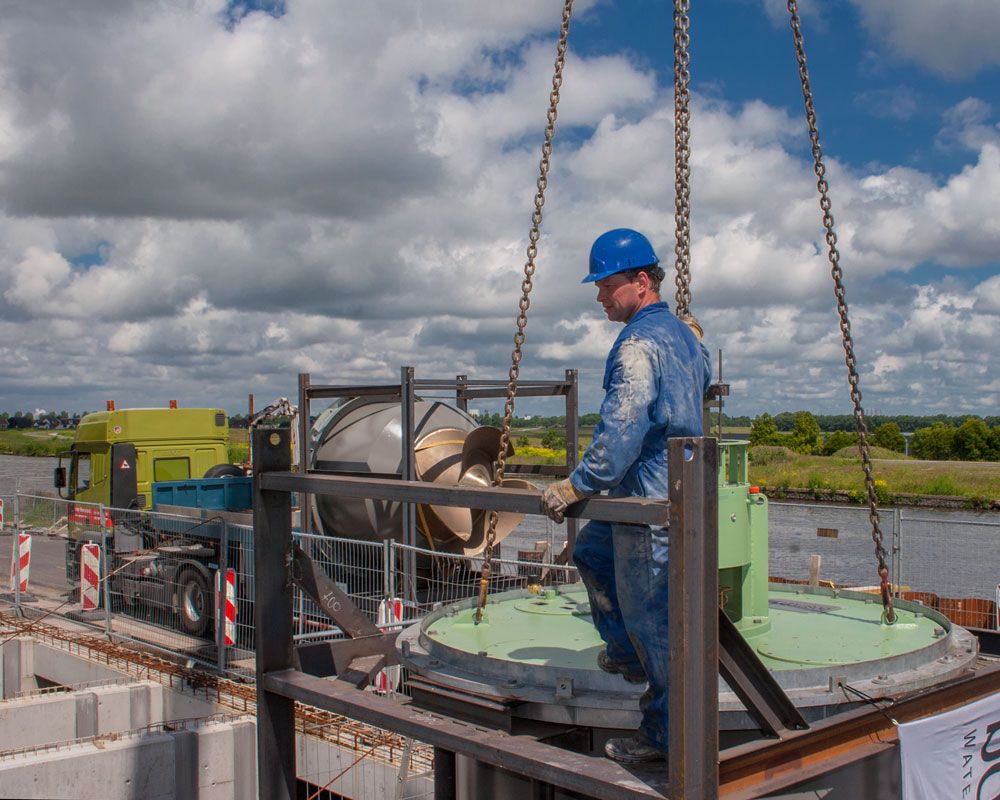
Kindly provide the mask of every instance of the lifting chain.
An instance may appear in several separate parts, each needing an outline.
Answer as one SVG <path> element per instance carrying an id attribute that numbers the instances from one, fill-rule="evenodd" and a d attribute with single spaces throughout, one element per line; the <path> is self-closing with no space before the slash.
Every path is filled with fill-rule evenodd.
<path id="1" fill-rule="evenodd" d="M 690 0 L 674 0 L 674 102 L 675 196 L 676 314 L 679 318 L 688 314 L 691 299 L 690 282 L 690 136 L 689 88 L 690 80 L 690 47 L 689 18 Z"/>
<path id="2" fill-rule="evenodd" d="M 891 590 L 876 495 L 868 437 L 868 429 L 863 408 L 844 287 L 841 267 L 828 184 L 821 146 L 796 0 L 787 0 L 808 126 L 823 223 L 841 330 L 854 416 L 859 437 L 859 444 L 869 508 L 869 515 L 880 583 L 884 621 L 889 624 L 895 623 L 895 613 L 892 605 Z"/>
<path id="3" fill-rule="evenodd" d="M 548 110 L 535 196 L 526 262 L 524 268 L 514 342 L 509 372 L 501 437 L 492 486 L 501 486 L 504 478 L 517 385 L 530 303 L 529 296 L 533 286 L 533 278 L 547 185 L 553 141 L 572 11 L 573 0 L 564 0 L 564 4 Z M 498 512 L 494 510 L 489 513 L 477 607 L 474 616 L 475 623 L 480 624 L 487 597 L 495 543 Z"/>

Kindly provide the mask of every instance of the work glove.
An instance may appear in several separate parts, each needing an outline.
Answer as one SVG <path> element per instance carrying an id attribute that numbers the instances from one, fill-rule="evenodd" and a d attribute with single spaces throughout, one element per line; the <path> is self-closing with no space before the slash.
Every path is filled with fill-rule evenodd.
<path id="1" fill-rule="evenodd" d="M 689 327 L 695 335 L 700 342 L 703 338 L 704 330 L 693 314 L 684 314 L 679 319 Z"/>
<path id="2" fill-rule="evenodd" d="M 557 523 L 562 523 L 564 519 L 564 512 L 568 506 L 590 496 L 590 493 L 580 491 L 572 484 L 571 480 L 567 478 L 550 484 L 543 492 L 542 501 L 544 514 Z"/>

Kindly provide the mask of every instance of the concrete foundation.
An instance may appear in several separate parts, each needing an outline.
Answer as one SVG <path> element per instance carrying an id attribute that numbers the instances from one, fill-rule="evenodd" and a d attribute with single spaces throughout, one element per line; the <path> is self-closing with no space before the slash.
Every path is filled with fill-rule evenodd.
<path id="1" fill-rule="evenodd" d="M 254 717 L 219 717 L 230 711 L 203 697 L 122 673 L 110 667 L 22 635 L 0 645 L 0 797 L 39 798 L 100 798 L 104 800 L 242 799 L 256 797 L 256 743 Z M 315 786 L 324 786 L 345 797 L 363 800 L 387 797 L 408 798 L 426 797 L 433 793 L 433 775 L 412 775 L 410 770 L 316 737 L 297 734 L 298 776 Z"/>
<path id="2" fill-rule="evenodd" d="M 43 798 L 98 797 L 107 800 L 197 798 L 208 800 L 256 797 L 256 755 L 255 724 L 252 717 L 219 718 L 219 708 L 213 702 L 149 681 L 132 678 L 111 668 L 40 643 L 26 636 L 6 641 L 0 650 L 2 699 L 0 703 L 0 790 L 4 797 Z"/>
<path id="3" fill-rule="evenodd" d="M 227 800 L 231 798 L 251 798 L 256 796 L 255 728 L 251 718 L 229 722 L 202 722 L 181 730 L 149 732 L 139 731 L 72 744 L 56 749 L 44 749 L 12 754 L 0 754 L 0 783 L 4 796 L 28 798 L 69 798 L 90 797 L 111 800 L 198 798 L 202 800 Z"/>

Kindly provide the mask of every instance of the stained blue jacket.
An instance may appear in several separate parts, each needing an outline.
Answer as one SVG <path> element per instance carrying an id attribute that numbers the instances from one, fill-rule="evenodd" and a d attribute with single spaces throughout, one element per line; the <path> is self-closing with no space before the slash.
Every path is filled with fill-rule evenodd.
<path id="1" fill-rule="evenodd" d="M 697 339 L 689 328 L 670 311 L 666 303 L 661 302 L 641 308 L 620 333 L 608 356 L 603 384 L 606 393 L 592 442 L 569 478 L 577 489 L 591 493 L 607 489 L 610 496 L 642 496 L 663 499 L 668 497 L 666 442 L 669 437 L 703 435 L 702 399 L 711 382 L 708 351 Z"/>

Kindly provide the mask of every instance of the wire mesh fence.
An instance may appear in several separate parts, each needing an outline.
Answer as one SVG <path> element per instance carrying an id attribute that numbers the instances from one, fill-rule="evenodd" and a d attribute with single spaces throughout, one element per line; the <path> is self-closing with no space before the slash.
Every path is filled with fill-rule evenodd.
<path id="1" fill-rule="evenodd" d="M 901 522 L 905 535 L 901 540 L 902 583 L 904 590 L 925 604 L 935 608 L 961 626 L 994 629 L 998 628 L 997 603 L 1000 596 L 1000 514 L 970 514 L 959 516 L 953 514 L 921 510 L 900 512 Z"/>
<path id="2" fill-rule="evenodd" d="M 239 678 L 252 678 L 254 663 L 254 605 L 253 527 L 234 523 L 208 510 L 193 510 L 194 516 L 116 508 L 21 493 L 13 498 L 13 523 L 0 540 L 1 552 L 10 554 L 13 573 L 19 545 L 13 529 L 30 541 L 31 561 L 23 567 L 24 585 L 11 581 L 10 598 L 17 604 L 28 604 L 40 612 L 60 615 L 103 630 L 107 634 L 212 666 Z M 417 619 L 436 606 L 475 596 L 478 589 L 482 559 L 401 545 L 393 541 L 375 542 L 295 532 L 293 537 L 312 560 L 374 622 L 387 631 Z M 506 550 L 511 557 L 494 560 L 491 590 L 500 591 L 536 583 L 548 585 L 576 581 L 575 568 L 554 563 L 553 536 L 539 539 L 538 525 L 523 532 L 520 541 Z M 295 639 L 310 641 L 341 638 L 344 634 L 306 594 L 296 587 L 293 602 Z"/>
<path id="3" fill-rule="evenodd" d="M 942 511 L 886 508 L 881 513 L 884 542 L 894 590 L 903 599 L 918 601 L 939 611 L 957 624 L 968 627 L 998 629 L 997 605 L 1000 598 L 1000 551 L 996 547 L 1000 533 L 1000 513 L 946 510 Z M 769 508 L 769 563 L 771 576 L 800 581 L 808 575 L 813 556 L 820 556 L 820 580 L 847 587 L 872 587 L 878 584 L 874 546 L 866 509 L 848 507 L 771 502 Z"/>
<path id="4" fill-rule="evenodd" d="M 808 576 L 812 557 L 820 556 L 820 578 L 840 585 L 869 586 L 878 582 L 874 543 L 867 509 L 859 507 L 776 502 L 769 502 L 769 574 L 774 578 L 798 580 Z M 900 529 L 897 510 L 882 509 L 881 525 L 891 580 L 898 584 L 899 568 L 898 562 Z"/>
<path id="5" fill-rule="evenodd" d="M 418 619 L 436 607 L 475 597 L 478 593 L 482 567 L 482 557 L 443 553 L 394 543 L 392 547 L 397 568 L 406 563 L 408 553 L 415 555 L 416 569 L 414 585 L 400 587 L 406 620 Z M 493 558 L 490 579 L 490 592 L 497 592 L 526 587 L 530 584 L 554 585 L 575 582 L 577 573 L 574 567 L 554 563 L 549 549 L 516 551 L 521 559 Z M 400 572 L 399 581 L 405 580 Z"/>
<path id="6" fill-rule="evenodd" d="M 100 629 L 110 635 L 208 664 L 237 677 L 252 678 L 254 663 L 254 606 L 253 528 L 200 509 L 195 516 L 110 508 L 37 495 L 19 494 L 4 498 L 5 526 L 0 535 L 3 598 L 43 613 L 56 613 Z M 992 557 L 1000 528 L 1000 514 L 884 510 L 883 526 L 894 586 L 902 596 L 935 607 L 963 626 L 996 628 L 1000 559 Z M 339 585 L 371 620 L 387 630 L 418 619 L 436 607 L 472 598 L 478 591 L 483 559 L 402 545 L 394 541 L 376 542 L 295 532 L 296 541 L 330 579 Z M 770 503 L 770 574 L 797 581 L 807 576 L 812 556 L 821 556 L 820 580 L 843 586 L 873 586 L 877 581 L 870 526 L 864 508 Z M 493 565 L 490 591 L 576 582 L 576 568 L 556 561 L 563 548 L 559 529 L 528 518 Z M 310 598 L 296 588 L 293 609 L 296 640 L 339 639 L 341 631 Z"/>

